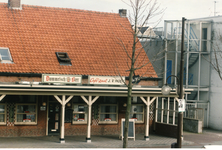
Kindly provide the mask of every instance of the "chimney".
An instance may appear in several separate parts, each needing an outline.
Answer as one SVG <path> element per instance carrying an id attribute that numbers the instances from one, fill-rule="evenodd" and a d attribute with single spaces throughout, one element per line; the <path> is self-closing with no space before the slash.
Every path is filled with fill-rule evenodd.
<path id="1" fill-rule="evenodd" d="M 8 0 L 8 7 L 11 9 L 17 9 L 21 10 L 22 9 L 21 0 Z"/>
<path id="2" fill-rule="evenodd" d="M 127 10 L 125 9 L 119 9 L 119 15 L 122 17 L 127 17 Z"/>

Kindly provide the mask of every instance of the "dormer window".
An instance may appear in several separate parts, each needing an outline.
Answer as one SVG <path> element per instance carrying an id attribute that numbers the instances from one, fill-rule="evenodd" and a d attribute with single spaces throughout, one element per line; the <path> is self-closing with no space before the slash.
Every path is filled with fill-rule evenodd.
<path id="1" fill-rule="evenodd" d="M 0 48 L 0 62 L 3 63 L 12 63 L 12 58 L 10 52 L 8 48 Z"/>
<path id="2" fill-rule="evenodd" d="M 72 65 L 71 62 L 71 60 L 66 52 L 56 52 L 56 55 L 58 60 L 61 66 L 62 65 Z"/>

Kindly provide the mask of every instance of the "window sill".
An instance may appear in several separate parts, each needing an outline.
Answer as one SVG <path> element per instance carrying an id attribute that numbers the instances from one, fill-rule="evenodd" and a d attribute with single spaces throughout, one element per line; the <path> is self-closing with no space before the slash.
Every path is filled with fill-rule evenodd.
<path id="1" fill-rule="evenodd" d="M 0 122 L 0 125 L 6 125 L 6 122 Z"/>
<path id="2" fill-rule="evenodd" d="M 102 121 L 97 124 L 118 124 L 118 122 L 116 121 Z"/>
<path id="3" fill-rule="evenodd" d="M 145 122 L 143 121 L 135 121 L 135 124 L 143 124 Z"/>
<path id="4" fill-rule="evenodd" d="M 81 122 L 72 122 L 73 126 L 75 124 L 87 124 L 87 122 L 83 122 L 79 121 Z"/>
<path id="5" fill-rule="evenodd" d="M 2 63 L 9 64 L 14 64 L 14 62 L 5 60 L 1 60 L 0 62 Z"/>
<path id="6" fill-rule="evenodd" d="M 37 123 L 35 122 L 32 123 L 28 122 L 24 123 L 26 122 L 15 122 L 15 125 L 37 125 Z"/>

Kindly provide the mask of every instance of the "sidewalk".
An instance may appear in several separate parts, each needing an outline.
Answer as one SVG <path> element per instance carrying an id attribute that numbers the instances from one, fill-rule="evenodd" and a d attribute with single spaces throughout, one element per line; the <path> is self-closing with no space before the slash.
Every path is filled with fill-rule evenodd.
<path id="1" fill-rule="evenodd" d="M 63 144 L 59 143 L 59 136 L 54 136 L 34 137 L 12 137 L 0 138 L 0 147 L 3 148 L 122 148 L 122 140 L 118 139 L 118 135 L 113 135 L 107 136 L 91 136 L 92 143 L 86 143 L 85 136 L 66 136 Z M 182 148 L 202 148 L 206 145 L 212 144 L 213 145 L 222 145 L 222 131 L 216 131 L 206 129 L 202 134 L 198 134 L 194 133 L 184 132 L 184 139 L 182 143 Z M 136 140 L 129 139 L 128 146 L 130 148 L 171 148 L 171 144 L 176 142 L 176 138 L 172 138 L 153 134 L 150 135 L 150 140 L 145 142 L 143 134 L 136 134 Z"/>
<path id="2" fill-rule="evenodd" d="M 193 141 L 193 144 L 189 145 L 185 145 L 182 147 L 187 148 L 201 148 L 208 145 L 218 145 L 222 146 L 222 131 L 220 131 L 209 129 L 203 129 L 203 133 L 201 134 L 186 132 L 184 132 L 184 140 Z"/>

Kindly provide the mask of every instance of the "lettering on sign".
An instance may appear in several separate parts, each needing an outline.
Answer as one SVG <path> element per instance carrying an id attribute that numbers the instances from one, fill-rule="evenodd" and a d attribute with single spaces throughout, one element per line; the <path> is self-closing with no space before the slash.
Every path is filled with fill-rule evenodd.
<path id="1" fill-rule="evenodd" d="M 57 75 L 43 74 L 42 77 L 42 82 L 47 83 L 79 83 L 80 85 L 82 78 L 82 76 L 78 76 L 66 75 Z"/>
<path id="2" fill-rule="evenodd" d="M 181 112 L 185 112 L 185 105 L 186 107 L 185 103 L 185 99 L 178 99 L 178 111 Z"/>
<path id="3" fill-rule="evenodd" d="M 89 79 L 89 84 L 99 84 L 114 85 L 123 85 L 125 81 L 125 77 L 123 77 L 123 82 L 122 79 L 119 77 L 112 77 L 98 76 L 90 76 Z"/>

